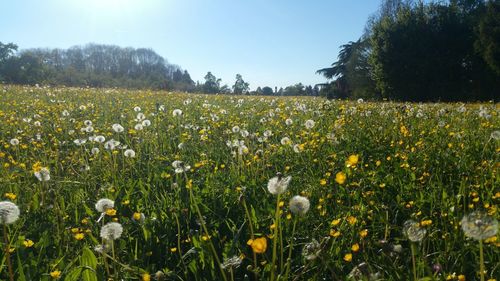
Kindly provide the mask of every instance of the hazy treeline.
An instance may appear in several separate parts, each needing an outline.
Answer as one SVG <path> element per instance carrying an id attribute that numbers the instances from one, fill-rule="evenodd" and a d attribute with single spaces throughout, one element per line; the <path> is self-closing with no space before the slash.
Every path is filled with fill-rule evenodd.
<path id="1" fill-rule="evenodd" d="M 4 44 L 0 43 L 0 80 L 8 83 L 23 84 L 33 84 L 38 83 L 73 86 L 108 87 L 143 88 L 166 89 L 188 91 L 194 90 L 195 84 L 187 71 L 183 70 L 178 66 L 170 63 L 151 49 L 139 48 L 123 48 L 111 45 L 91 44 L 83 46 L 75 46 L 68 49 L 27 49 L 16 53 L 18 47 L 14 44 Z"/>
<path id="2" fill-rule="evenodd" d="M 433 2 L 425 4 L 421 1 L 404 0 L 384 0 L 376 14 L 368 19 L 364 34 L 358 40 L 342 45 L 338 58 L 331 66 L 317 71 L 332 80 L 323 85 L 322 93 L 331 97 L 387 99 L 413 101 L 424 101 L 491 100 L 500 97 L 500 0 L 456 0 Z"/>

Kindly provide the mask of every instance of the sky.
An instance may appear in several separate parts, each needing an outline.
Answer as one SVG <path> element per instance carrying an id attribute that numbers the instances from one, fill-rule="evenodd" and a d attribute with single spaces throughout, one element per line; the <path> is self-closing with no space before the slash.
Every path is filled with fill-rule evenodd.
<path id="1" fill-rule="evenodd" d="M 380 1 L 376 0 L 90 0 L 0 0 L 2 9 L 0 20 L 0 42 L 17 44 L 20 49 L 40 47 L 47 48 L 63 48 L 90 43 L 111 44 L 123 47 L 150 48 L 173 64 L 177 64 L 188 71 L 194 81 L 204 82 L 203 78 L 209 70 L 226 85 L 233 86 L 236 74 L 240 74 L 253 90 L 258 86 L 283 87 L 301 82 L 305 85 L 313 85 L 326 82 L 325 78 L 315 73 L 319 69 L 327 67 L 336 60 L 341 45 L 358 39 L 361 35 L 368 17 L 377 11 Z"/>

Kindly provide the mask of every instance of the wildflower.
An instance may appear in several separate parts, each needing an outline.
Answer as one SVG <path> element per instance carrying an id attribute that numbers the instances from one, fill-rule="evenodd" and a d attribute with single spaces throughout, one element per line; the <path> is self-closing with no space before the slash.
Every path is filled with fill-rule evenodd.
<path id="1" fill-rule="evenodd" d="M 143 274 L 142 275 L 142 279 L 140 280 L 145 281 L 150 281 L 151 279 L 151 275 L 149 273 L 145 273 Z"/>
<path id="2" fill-rule="evenodd" d="M 232 269 L 237 268 L 241 265 L 242 259 L 241 261 L 240 257 L 235 255 L 235 256 L 232 257 L 225 260 L 222 265 L 221 264 L 222 269 Z"/>
<path id="3" fill-rule="evenodd" d="M 14 223 L 19 218 L 20 212 L 20 211 L 16 204 L 13 203 L 8 201 L 4 201 L 0 202 L 0 224 L 5 224 L 5 225 Z"/>
<path id="4" fill-rule="evenodd" d="M 312 241 L 306 244 L 302 250 L 302 256 L 307 260 L 315 260 L 320 255 L 321 251 L 321 246 L 319 242 L 317 240 L 313 239 Z"/>
<path id="5" fill-rule="evenodd" d="M 98 200 L 96 204 L 95 205 L 96 210 L 101 213 L 107 212 L 106 211 L 106 210 L 114 208 L 114 201 L 106 198 L 105 198 Z"/>
<path id="6" fill-rule="evenodd" d="M 61 271 L 57 270 L 50 272 L 50 276 L 54 279 L 59 279 L 61 276 Z"/>
<path id="7" fill-rule="evenodd" d="M 78 146 L 80 146 L 86 143 L 86 139 L 75 139 L 73 142 Z"/>
<path id="8" fill-rule="evenodd" d="M 20 143 L 19 140 L 17 138 L 14 138 L 10 140 L 10 144 L 14 146 L 20 145 L 18 144 Z"/>
<path id="9" fill-rule="evenodd" d="M 123 233 L 123 228 L 121 224 L 116 222 L 110 222 L 103 226 L 100 232 L 101 239 L 102 238 L 106 240 L 115 240 L 121 237 L 122 231 Z"/>
<path id="10" fill-rule="evenodd" d="M 134 213 L 132 216 L 132 219 L 137 222 L 140 223 L 144 223 L 145 219 L 145 215 L 143 213 L 135 212 Z"/>
<path id="11" fill-rule="evenodd" d="M 178 109 L 174 109 L 172 113 L 174 117 L 177 116 L 181 116 L 183 114 L 182 110 Z"/>
<path id="12" fill-rule="evenodd" d="M 151 125 L 151 121 L 147 119 L 145 120 L 143 120 L 141 124 L 143 125 L 141 126 L 148 127 Z"/>
<path id="13" fill-rule="evenodd" d="M 270 179 L 267 185 L 268 190 L 271 194 L 276 195 L 280 194 L 286 191 L 288 187 L 288 185 L 291 179 L 291 175 L 283 178 L 280 172 L 277 176 Z"/>
<path id="14" fill-rule="evenodd" d="M 345 183 L 346 179 L 346 174 L 343 172 L 338 172 L 336 175 L 335 180 L 338 184 L 342 184 L 341 185 Z"/>
<path id="15" fill-rule="evenodd" d="M 43 167 L 39 169 L 41 170 L 35 172 L 34 174 L 36 178 L 40 181 L 49 181 L 51 177 L 50 176 L 50 172 L 48 168 L 47 167 Z"/>
<path id="16" fill-rule="evenodd" d="M 130 158 L 134 158 L 136 154 L 134 150 L 130 149 L 128 149 L 124 151 L 124 156 Z"/>
<path id="17" fill-rule="evenodd" d="M 135 125 L 134 128 L 134 129 L 138 131 L 143 130 L 143 126 L 144 127 L 141 123 L 139 123 Z"/>
<path id="18" fill-rule="evenodd" d="M 105 137 L 101 135 L 97 136 L 94 138 L 94 140 L 95 142 L 102 143 L 105 141 Z"/>
<path id="19" fill-rule="evenodd" d="M 186 165 L 184 162 L 177 160 L 176 160 L 172 162 L 172 166 L 174 167 L 175 171 L 175 173 L 179 174 L 185 172 L 189 171 L 191 168 L 191 166 L 190 165 Z"/>
<path id="20" fill-rule="evenodd" d="M 310 119 L 305 122 L 305 127 L 308 129 L 312 129 L 315 125 L 315 121 L 314 121 Z"/>
<path id="21" fill-rule="evenodd" d="M 99 148 L 95 147 L 91 149 L 91 153 L 92 155 L 96 155 L 99 154 L 100 151 Z"/>
<path id="22" fill-rule="evenodd" d="M 265 252 L 267 248 L 267 239 L 264 237 L 259 237 L 261 238 L 251 239 L 247 241 L 247 245 L 248 245 L 252 248 L 253 252 L 257 254 L 261 254 Z"/>
<path id="23" fill-rule="evenodd" d="M 495 130 L 497 131 L 493 131 L 490 136 L 490 138 L 491 138 L 495 140 L 500 140 L 500 130 Z"/>
<path id="24" fill-rule="evenodd" d="M 291 141 L 289 137 L 283 137 L 280 142 L 282 145 L 290 145 L 291 143 Z"/>
<path id="25" fill-rule="evenodd" d="M 310 203 L 308 199 L 305 197 L 297 195 L 292 198 L 289 203 L 290 209 L 290 210 L 293 214 L 300 215 L 305 215 L 308 211 L 310 207 Z"/>
<path id="26" fill-rule="evenodd" d="M 371 273 L 368 264 L 367 264 L 363 262 L 353 268 L 347 277 L 347 280 L 353 280 L 358 281 L 365 280 L 370 281 L 381 280 L 381 277 L 379 272 Z"/>
<path id="27" fill-rule="evenodd" d="M 23 242 L 23 245 L 27 248 L 31 248 L 34 244 L 34 242 L 33 241 L 29 239 L 25 239 Z"/>
<path id="28" fill-rule="evenodd" d="M 473 212 L 468 215 L 466 215 L 462 218 L 461 223 L 462 229 L 467 237 L 470 237 L 476 240 L 483 240 L 496 235 L 498 231 L 498 222 L 496 219 L 481 212 Z"/>
<path id="29" fill-rule="evenodd" d="M 347 160 L 346 162 L 346 166 L 349 167 L 351 167 L 356 166 L 359 160 L 359 156 L 357 155 L 350 155 Z"/>
<path id="30" fill-rule="evenodd" d="M 84 233 L 76 233 L 75 235 L 74 233 L 74 237 L 76 240 L 80 240 L 84 239 L 85 236 Z"/>
<path id="31" fill-rule="evenodd" d="M 285 120 L 285 124 L 288 126 L 289 126 L 293 124 L 293 120 L 289 118 Z"/>
<path id="32" fill-rule="evenodd" d="M 115 133 L 120 133 L 124 131 L 124 127 L 122 125 L 118 124 L 113 124 L 112 127 L 113 131 L 117 132 Z"/>
<path id="33" fill-rule="evenodd" d="M 295 153 L 299 153 L 303 151 L 303 146 L 299 144 L 295 144 L 293 147 L 293 149 Z"/>
<path id="34" fill-rule="evenodd" d="M 352 253 L 348 253 L 344 255 L 343 260 L 347 262 L 351 262 L 352 260 Z"/>
<path id="35" fill-rule="evenodd" d="M 426 231 L 424 228 L 420 227 L 420 224 L 412 220 L 408 220 L 404 223 L 403 232 L 408 239 L 413 242 L 417 242 L 421 241 L 424 237 L 426 233 Z"/>
<path id="36" fill-rule="evenodd" d="M 7 192 L 9 193 L 5 193 L 4 196 L 5 197 L 10 200 L 15 200 L 17 197 L 17 195 L 13 193 Z"/>

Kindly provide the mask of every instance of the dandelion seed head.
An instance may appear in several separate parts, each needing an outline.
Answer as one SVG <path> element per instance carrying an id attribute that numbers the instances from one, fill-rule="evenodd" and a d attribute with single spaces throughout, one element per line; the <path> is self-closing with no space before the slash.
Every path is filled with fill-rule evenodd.
<path id="1" fill-rule="evenodd" d="M 426 231 L 424 228 L 420 227 L 419 223 L 416 222 L 412 220 L 407 220 L 404 224 L 403 231 L 405 235 L 409 240 L 413 242 L 417 242 L 421 241 L 424 237 L 426 233 Z"/>
<path id="2" fill-rule="evenodd" d="M 0 203 L 0 224 L 11 224 L 18 220 L 20 213 L 20 211 L 17 205 L 9 201 L 3 201 L 1 202 Z"/>
<path id="3" fill-rule="evenodd" d="M 105 212 L 106 210 L 114 208 L 114 201 L 106 198 L 104 198 L 99 200 L 98 200 L 96 204 L 95 205 L 96 210 L 101 213 Z"/>
<path id="4" fill-rule="evenodd" d="M 462 229 L 467 237 L 470 237 L 476 240 L 483 240 L 492 237 L 496 235 L 498 231 L 498 222 L 496 219 L 481 212 L 477 211 L 464 216 L 461 221 L 461 225 Z"/>
<path id="5" fill-rule="evenodd" d="M 284 177 L 284 178 L 280 176 L 277 176 L 272 178 L 268 181 L 267 188 L 268 190 L 271 194 L 276 195 L 281 194 L 287 190 L 289 183 L 291 180 L 291 176 Z"/>
<path id="6" fill-rule="evenodd" d="M 293 214 L 298 215 L 305 215 L 308 211 L 310 207 L 310 203 L 308 199 L 305 197 L 299 195 L 295 195 L 290 201 L 289 204 L 290 210 Z"/>
<path id="7" fill-rule="evenodd" d="M 106 240 L 115 240 L 120 238 L 122 234 L 123 230 L 123 228 L 121 224 L 116 222 L 111 222 L 109 223 L 108 223 L 102 227 L 100 233 L 100 237 Z"/>

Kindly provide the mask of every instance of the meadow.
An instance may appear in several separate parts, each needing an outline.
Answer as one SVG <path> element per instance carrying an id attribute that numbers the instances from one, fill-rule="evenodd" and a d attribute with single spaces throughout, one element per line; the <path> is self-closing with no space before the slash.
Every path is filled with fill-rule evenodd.
<path id="1" fill-rule="evenodd" d="M 327 100 L 318 98 L 206 95 L 110 89 L 27 87 L 2 85 L 0 89 L 0 217 L 2 235 L 0 269 L 1 280 L 339 280 L 494 280 L 500 276 L 500 244 L 498 230 L 500 132 L 499 105 L 494 103 L 475 104 L 443 103 L 426 104 Z"/>

